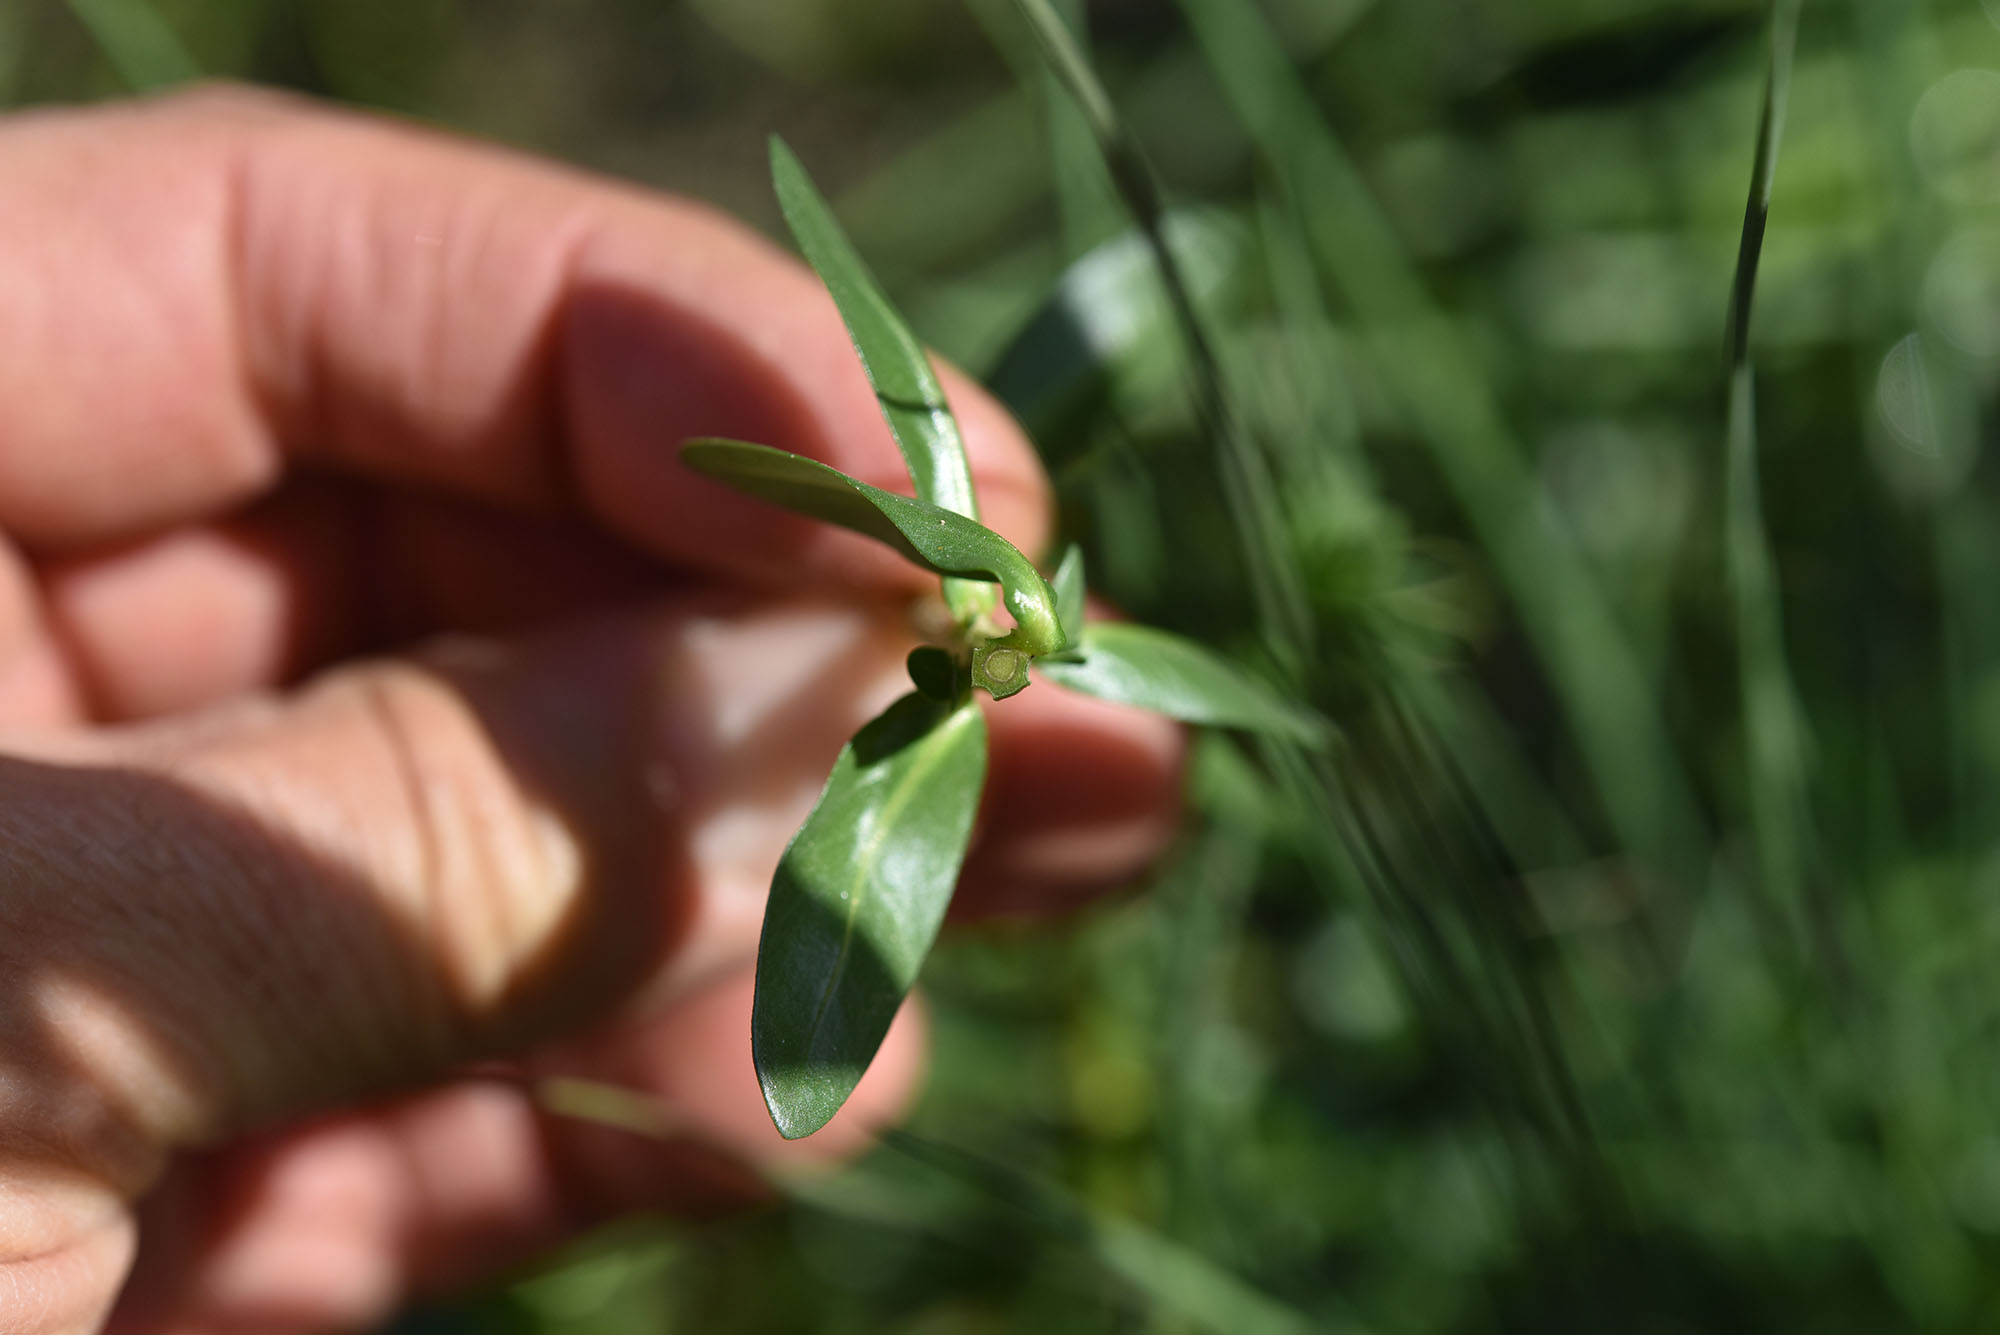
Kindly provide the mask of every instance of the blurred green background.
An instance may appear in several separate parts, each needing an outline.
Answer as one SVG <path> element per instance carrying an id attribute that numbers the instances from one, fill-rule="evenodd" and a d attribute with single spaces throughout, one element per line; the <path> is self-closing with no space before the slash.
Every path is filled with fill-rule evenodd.
<path id="1" fill-rule="evenodd" d="M 1745 0 L 1109 0 L 1068 7 L 1136 141 L 1164 181 L 1165 221 L 1212 357 L 1193 356 L 1088 131 L 1004 0 L 10 0 L 0 10 L 0 97 L 14 104 L 110 95 L 204 70 L 390 109 L 712 200 L 773 231 L 762 140 L 788 136 L 926 339 L 995 386 L 1036 433 L 1098 589 L 1140 617 L 1204 638 L 1335 717 L 1346 737 L 1330 760 L 1215 736 L 1197 745 L 1186 834 L 1151 890 L 1061 923 L 959 931 L 928 967 L 938 1058 L 906 1138 L 767 1209 L 720 1221 L 633 1220 L 480 1297 L 407 1316 L 399 1332 L 1565 1332 L 1990 1330 L 2000 1326 L 2000 481 L 1984 454 L 2000 369 L 2000 2 L 1818 0 L 1803 7 L 1755 309 L 1734 394 L 1725 337 L 1771 40 L 1771 10 Z"/>

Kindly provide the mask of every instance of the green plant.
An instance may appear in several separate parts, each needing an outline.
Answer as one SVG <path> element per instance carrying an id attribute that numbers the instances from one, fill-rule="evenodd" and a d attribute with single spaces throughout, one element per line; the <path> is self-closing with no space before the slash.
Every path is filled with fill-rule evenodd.
<path id="1" fill-rule="evenodd" d="M 1047 578 L 1009 541 L 982 525 L 958 428 L 926 353 L 885 297 L 793 154 L 774 139 L 772 177 L 784 215 L 807 258 L 836 302 L 910 473 L 914 499 L 870 486 L 813 460 L 759 444 L 713 439 L 687 443 L 681 457 L 694 470 L 773 503 L 875 538 L 938 576 L 953 628 L 946 643 L 917 649 L 908 657 L 913 689 L 863 728 L 840 753 L 821 796 L 776 868 L 760 941 L 752 1026 L 753 1054 L 766 1103 L 781 1134 L 794 1139 L 821 1128 L 841 1106 L 872 1059 L 933 942 L 963 862 L 986 773 L 986 727 L 973 690 L 1002 701 L 1030 685 L 1030 664 L 1059 686 L 1201 724 L 1261 730 L 1317 744 L 1331 735 L 1323 719 L 1287 703 L 1200 646 L 1153 628 L 1087 621 L 1082 556 L 1072 546 Z"/>

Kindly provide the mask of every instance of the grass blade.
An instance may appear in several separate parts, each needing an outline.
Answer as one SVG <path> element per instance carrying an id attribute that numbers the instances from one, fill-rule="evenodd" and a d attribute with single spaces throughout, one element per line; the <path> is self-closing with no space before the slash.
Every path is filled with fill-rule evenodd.
<path id="1" fill-rule="evenodd" d="M 1698 885 L 1706 873 L 1701 818 L 1677 752 L 1666 732 L 1649 678 L 1582 560 L 1566 540 L 1542 523 L 1535 479 L 1478 362 L 1445 316 L 1436 310 L 1394 229 L 1376 205 L 1359 170 L 1324 122 L 1261 12 L 1247 0 L 1178 0 L 1232 104 L 1303 221 L 1315 256 L 1361 321 L 1389 390 L 1431 449 L 1441 474 L 1491 558 L 1529 637 L 1555 684 L 1580 749 L 1604 797 L 1606 810 L 1627 847 L 1670 871 L 1681 886 Z"/>
<path id="2" fill-rule="evenodd" d="M 165 21 L 145 0 L 68 0 L 69 8 L 90 33 L 122 81 L 133 91 L 147 91 L 199 79 L 203 71 Z"/>
<path id="3" fill-rule="evenodd" d="M 769 144 L 773 182 L 782 212 L 802 251 L 838 307 L 886 421 L 900 449 L 920 500 L 975 520 L 980 516 L 961 434 L 927 354 L 876 282 L 796 156 L 775 136 Z M 990 588 L 949 580 L 944 593 L 955 614 L 967 620 L 994 607 Z"/>
<path id="4" fill-rule="evenodd" d="M 1047 0 L 1015 0 L 1055 74 L 1075 100 L 1098 143 L 1114 186 L 1145 237 L 1187 351 L 1196 411 L 1205 435 L 1216 447 L 1223 492 L 1248 571 L 1260 627 L 1273 652 L 1289 673 L 1300 674 L 1311 657 L 1314 627 L 1301 576 L 1284 546 L 1284 515 L 1266 460 L 1255 448 L 1226 391 L 1223 372 L 1184 269 L 1167 239 L 1164 223 L 1166 213 L 1155 175 L 1123 124 L 1072 33 Z"/>
<path id="5" fill-rule="evenodd" d="M 1171 1313 L 1194 1328 L 1222 1335 L 1305 1335 L 1307 1331 L 1330 1329 L 1259 1291 L 1195 1251 L 1136 1224 L 1098 1214 L 1060 1188 L 1005 1163 L 946 1144 L 900 1132 L 890 1132 L 884 1143 L 912 1158 L 980 1188 L 986 1194 L 1025 1213 L 1042 1228 L 1076 1244 L 1084 1254 L 1163 1313 Z"/>
<path id="6" fill-rule="evenodd" d="M 1758 265 L 1769 212 L 1799 19 L 1800 0 L 1777 0 L 1773 13 L 1769 58 L 1749 193 L 1732 290 L 1726 344 L 1729 379 L 1726 437 L 1725 497 L 1727 562 L 1733 596 L 1750 802 L 1763 889 L 1776 905 L 1799 905 L 1808 825 L 1802 727 L 1785 654 L 1774 563 L 1761 510 L 1755 415 L 1754 376 L 1749 347 L 1749 331 Z"/>
<path id="7" fill-rule="evenodd" d="M 958 878 L 987 769 L 984 715 L 971 701 L 953 707 L 912 692 L 867 725 L 842 751 L 815 808 L 788 846 L 774 878 L 758 952 L 751 1035 L 755 1065 L 772 1119 L 786 1138 L 800 1138 L 821 1128 L 846 1100 L 879 1046 L 931 947 Z"/>
<path id="8" fill-rule="evenodd" d="M 25 16 L 19 6 L 0 6 L 0 106 L 10 106 L 15 102 L 18 78 L 23 66 L 26 25 Z"/>

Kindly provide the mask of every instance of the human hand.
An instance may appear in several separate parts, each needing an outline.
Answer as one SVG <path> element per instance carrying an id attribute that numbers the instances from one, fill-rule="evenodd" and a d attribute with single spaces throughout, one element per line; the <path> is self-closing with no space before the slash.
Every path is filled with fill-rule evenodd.
<path id="1" fill-rule="evenodd" d="M 622 1209 L 715 1205 L 741 1189 L 731 1164 L 850 1149 L 913 1091 L 923 1025 L 907 1010 L 848 1109 L 821 1137 L 786 1148 L 766 1120 L 748 1055 L 749 973 L 768 875 L 844 738 L 900 689 L 905 601 L 922 582 L 886 551 L 729 494 L 679 468 L 677 442 L 707 433 L 770 441 L 891 487 L 903 472 L 831 305 L 799 266 L 704 210 L 425 134 L 252 94 L 207 92 L 153 104 L 15 116 L 0 129 L 0 904 L 0 1330 L 37 1333 L 96 1329 L 140 1256 L 113 1325 L 134 1330 L 285 1332 L 366 1326 L 412 1295 L 469 1282 Z M 958 905 L 966 913 L 1047 908 L 1127 878 L 1161 847 L 1175 815 L 1179 735 L 1156 717 L 1041 689 L 993 710 L 989 791 Z M 1030 449 L 977 388 L 949 376 L 988 522 L 1029 552 L 1044 545 L 1049 498 Z M 531 1078 L 575 1074 L 656 1095 L 687 1137 L 664 1146 L 544 1115 L 520 1081 L 466 1075 L 497 1058 Z"/>

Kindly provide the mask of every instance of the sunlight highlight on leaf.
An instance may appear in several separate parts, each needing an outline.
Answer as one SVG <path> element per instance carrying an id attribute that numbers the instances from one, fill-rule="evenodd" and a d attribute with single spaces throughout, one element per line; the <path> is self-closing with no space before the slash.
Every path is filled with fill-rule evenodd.
<path id="1" fill-rule="evenodd" d="M 753 1057 L 768 1108 L 780 1132 L 789 1139 L 812 1134 L 836 1113 L 866 1070 L 931 947 L 963 862 L 986 771 L 986 727 L 980 709 L 969 701 L 954 707 L 914 692 L 901 698 L 844 747 L 816 806 L 787 849 L 773 882 L 758 953 L 752 1032 Z"/>

